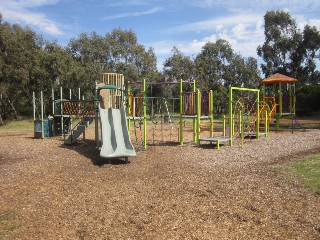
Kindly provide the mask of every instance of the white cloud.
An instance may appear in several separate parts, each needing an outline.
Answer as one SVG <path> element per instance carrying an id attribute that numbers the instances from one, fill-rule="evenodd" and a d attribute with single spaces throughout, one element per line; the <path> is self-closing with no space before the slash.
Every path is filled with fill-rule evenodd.
<path id="1" fill-rule="evenodd" d="M 38 28 L 42 31 L 48 33 L 52 35 L 61 35 L 62 33 L 57 23 L 51 20 L 45 15 L 41 13 L 34 11 L 29 10 L 46 5 L 52 5 L 57 3 L 61 0 L 2 0 L 0 7 L 0 11 L 2 14 L 4 19 L 13 21 L 14 22 L 22 23 L 28 25 L 36 26 Z"/>
<path id="2" fill-rule="evenodd" d="M 146 11 L 134 12 L 129 12 L 116 15 L 110 16 L 103 18 L 103 20 L 107 20 L 123 18 L 130 17 L 138 17 L 140 16 L 152 14 L 160 11 L 162 9 L 158 7 L 155 7 Z"/>
<path id="3" fill-rule="evenodd" d="M 194 56 L 201 52 L 202 47 L 209 42 L 214 42 L 218 39 L 224 39 L 228 41 L 235 52 L 240 54 L 245 57 L 257 57 L 256 48 L 264 43 L 264 37 L 263 16 L 256 14 L 246 15 L 237 15 L 202 21 L 176 27 L 176 31 L 185 32 L 196 32 L 199 30 L 205 30 L 208 34 L 199 39 L 194 39 L 190 41 L 162 41 L 151 44 L 157 55 L 162 59 L 164 59 L 171 56 L 171 50 L 174 45 L 185 55 Z"/>
<path id="4" fill-rule="evenodd" d="M 181 25 L 175 27 L 170 29 L 169 31 L 175 32 L 179 31 L 180 32 L 194 31 L 205 30 L 214 30 L 212 29 L 219 30 L 228 27 L 233 26 L 236 24 L 240 23 L 245 24 L 253 24 L 259 21 L 263 18 L 260 14 L 239 14 L 235 15 L 230 15 L 226 17 L 214 18 L 206 20 L 194 22 L 192 23 Z"/>
<path id="5" fill-rule="evenodd" d="M 263 18 L 262 14 L 244 14 L 246 15 L 237 14 L 224 17 L 216 18 L 178 26 L 170 30 L 173 32 L 198 32 L 199 30 L 207 32 L 208 34 L 200 39 L 193 39 L 192 42 L 183 42 L 174 44 L 184 53 L 187 54 L 195 54 L 200 52 L 202 47 L 208 42 L 214 42 L 219 38 L 227 40 L 232 46 L 235 51 L 239 52 L 245 56 L 256 56 L 256 49 L 258 45 L 263 43 L 264 39 Z"/>
<path id="6" fill-rule="evenodd" d="M 221 7 L 233 12 L 244 11 L 259 11 L 262 9 L 282 9 L 290 7 L 291 11 L 302 11 L 315 9 L 320 7 L 320 0 L 282 0 L 278 1 L 264 0 L 240 0 L 242 1 L 236 0 L 184 0 L 184 2 L 194 7 L 203 8 L 210 8 Z"/>

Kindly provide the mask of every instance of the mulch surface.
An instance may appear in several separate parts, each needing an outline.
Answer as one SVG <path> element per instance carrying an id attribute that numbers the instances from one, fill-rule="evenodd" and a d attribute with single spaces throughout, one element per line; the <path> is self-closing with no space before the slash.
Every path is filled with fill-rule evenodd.
<path id="1" fill-rule="evenodd" d="M 160 144 L 156 142 L 145 151 L 137 151 L 137 157 L 129 159 L 129 164 L 125 164 L 124 159 L 101 159 L 92 138 L 78 143 L 72 146 L 64 145 L 61 136 L 45 139 L 33 139 L 33 132 L 7 133 L 0 134 L 0 239 L 320 239 L 320 198 L 310 189 L 305 188 L 301 180 L 287 169 L 301 157 L 313 153 L 320 153 L 320 130 L 308 130 L 305 132 L 297 131 L 292 134 L 288 131 L 278 132 L 271 132 L 269 138 L 247 139 L 242 147 L 237 140 L 233 146 L 224 145 L 218 150 L 210 145 L 197 146 L 189 142 L 181 146 L 174 144 Z"/>

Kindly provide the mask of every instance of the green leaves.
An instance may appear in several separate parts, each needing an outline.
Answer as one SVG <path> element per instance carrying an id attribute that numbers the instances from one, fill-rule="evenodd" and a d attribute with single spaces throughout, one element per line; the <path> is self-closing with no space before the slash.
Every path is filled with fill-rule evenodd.
<path id="1" fill-rule="evenodd" d="M 202 49 L 202 50 L 195 59 L 196 71 L 197 79 L 207 92 L 209 89 L 217 90 L 221 85 L 225 87 L 233 86 L 238 87 L 257 87 L 259 84 L 259 72 L 257 66 L 257 62 L 253 57 L 245 58 L 239 54 L 235 54 L 229 43 L 225 40 L 220 39 L 213 43 L 207 43 Z"/>
<path id="2" fill-rule="evenodd" d="M 316 27 L 313 27 L 306 25 L 303 31 L 297 28 L 295 20 L 291 18 L 290 14 L 288 12 L 278 11 L 271 11 L 266 13 L 264 18 L 265 22 L 265 42 L 262 46 L 258 46 L 257 51 L 258 55 L 266 62 L 261 65 L 262 70 L 266 77 L 267 77 L 277 72 L 283 74 L 292 76 L 298 79 L 297 86 L 302 86 L 307 83 L 315 83 L 319 82 L 319 72 L 316 68 L 316 59 L 319 59 L 320 41 L 320 34 Z"/>
<path id="3" fill-rule="evenodd" d="M 127 81 L 139 81 L 143 78 L 147 78 L 151 80 L 158 77 L 156 67 L 156 58 L 153 49 L 146 50 L 144 46 L 138 43 L 136 35 L 132 30 L 126 30 L 116 29 L 104 36 L 99 35 L 95 32 L 89 33 L 81 33 L 78 38 L 71 39 L 67 47 L 63 47 L 55 42 L 43 41 L 42 36 L 37 34 L 28 28 L 23 28 L 16 24 L 12 25 L 3 21 L 0 14 L 0 114 L 5 118 L 11 118 L 13 112 L 14 115 L 21 114 L 26 107 L 24 106 L 30 105 L 32 97 L 32 91 L 38 92 L 42 90 L 45 95 L 45 99 L 50 99 L 51 89 L 62 86 L 66 92 L 70 89 L 81 88 L 86 98 L 92 99 L 96 81 L 100 81 L 101 72 L 115 72 L 124 74 Z M 51 104 L 48 100 L 46 108 L 50 112 Z"/>

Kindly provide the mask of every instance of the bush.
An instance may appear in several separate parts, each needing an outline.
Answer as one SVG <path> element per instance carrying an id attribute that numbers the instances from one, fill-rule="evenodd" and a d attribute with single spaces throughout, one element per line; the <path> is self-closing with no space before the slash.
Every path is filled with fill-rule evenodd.
<path id="1" fill-rule="evenodd" d="M 319 105 L 320 99 L 320 85 L 305 85 L 296 91 L 297 102 L 296 105 L 296 111 L 298 115 L 303 116 L 311 116 L 320 111 L 320 103 Z"/>

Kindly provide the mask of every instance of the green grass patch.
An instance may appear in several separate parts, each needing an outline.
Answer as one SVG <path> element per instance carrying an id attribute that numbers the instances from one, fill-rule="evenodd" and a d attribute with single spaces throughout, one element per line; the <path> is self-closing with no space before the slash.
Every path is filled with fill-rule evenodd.
<path id="1" fill-rule="evenodd" d="M 306 186 L 312 189 L 316 192 L 316 194 L 320 196 L 320 155 L 318 154 L 316 155 L 312 155 L 305 158 L 296 163 L 292 166 L 293 171 L 299 174 L 301 177 L 303 181 Z"/>
<path id="2" fill-rule="evenodd" d="M 34 123 L 33 119 L 28 119 L 24 120 L 17 120 L 6 122 L 2 125 L 0 125 L 0 132 L 14 132 L 18 131 L 33 130 L 34 128 Z"/>
<path id="3" fill-rule="evenodd" d="M 2 213 L 0 213 L 0 239 L 4 239 L 9 233 L 17 229 L 18 227 L 17 223 L 16 225 L 15 213 L 13 210 L 9 210 Z"/>

